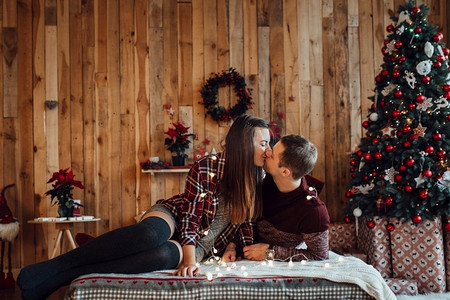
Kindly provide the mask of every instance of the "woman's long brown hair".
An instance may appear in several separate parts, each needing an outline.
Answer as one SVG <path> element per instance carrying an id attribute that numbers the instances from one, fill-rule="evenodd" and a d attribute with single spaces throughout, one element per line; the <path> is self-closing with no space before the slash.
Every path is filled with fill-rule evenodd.
<path id="1" fill-rule="evenodd" d="M 220 185 L 220 194 L 227 206 L 229 212 L 231 224 L 240 224 L 247 219 L 254 220 L 262 215 L 262 201 L 261 190 L 263 175 L 263 168 L 255 166 L 254 161 L 254 144 L 255 130 L 257 127 L 264 128 L 269 128 L 268 123 L 262 119 L 247 115 L 242 115 L 235 119 L 225 139 L 225 148 L 226 160 L 224 170 L 224 175 Z"/>

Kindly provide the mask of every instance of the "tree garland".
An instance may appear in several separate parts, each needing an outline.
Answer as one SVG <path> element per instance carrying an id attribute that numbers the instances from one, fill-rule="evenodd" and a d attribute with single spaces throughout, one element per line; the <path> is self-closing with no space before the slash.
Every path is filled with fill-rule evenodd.
<path id="1" fill-rule="evenodd" d="M 236 118 L 238 116 L 244 114 L 247 110 L 252 108 L 252 104 L 251 89 L 246 87 L 245 79 L 236 72 L 234 68 L 229 68 L 229 71 L 222 71 L 222 73 L 215 74 L 207 80 L 206 84 L 202 88 L 201 93 L 203 100 L 203 104 L 206 110 L 205 118 L 209 114 L 216 122 L 226 122 Z M 234 91 L 239 98 L 234 106 L 226 108 L 218 104 L 218 91 L 220 87 L 231 86 L 229 85 L 234 85 Z"/>

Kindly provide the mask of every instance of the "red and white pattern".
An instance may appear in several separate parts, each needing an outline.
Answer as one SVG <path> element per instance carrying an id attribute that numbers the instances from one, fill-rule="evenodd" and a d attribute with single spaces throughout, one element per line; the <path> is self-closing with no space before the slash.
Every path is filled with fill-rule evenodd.
<path id="1" fill-rule="evenodd" d="M 444 249 L 446 274 L 447 281 L 446 279 L 447 288 L 447 291 L 450 291 L 450 231 L 444 231 L 444 237 L 445 245 Z M 447 222 L 450 222 L 450 217 L 447 217 Z"/>
<path id="2" fill-rule="evenodd" d="M 442 292 L 446 291 L 446 285 L 444 255 L 444 249 L 442 229 L 442 221 L 438 218 L 434 221 L 426 220 L 422 223 L 417 225 L 411 222 L 403 222 L 403 220 L 391 219 L 390 222 L 394 224 L 395 230 L 391 232 L 392 260 L 393 274 L 393 278 L 413 279 L 417 281 L 419 293 L 430 292 Z"/>
<path id="3" fill-rule="evenodd" d="M 386 282 L 390 289 L 397 295 L 416 295 L 418 294 L 418 290 L 417 281 L 415 280 L 400 279 L 394 278 L 387 278 Z"/>
<path id="4" fill-rule="evenodd" d="M 385 217 L 375 217 L 372 219 L 375 223 L 375 227 L 371 229 L 366 226 L 367 220 L 363 219 L 359 227 L 359 231 L 357 239 L 357 247 L 367 255 L 367 262 L 373 266 L 379 271 L 383 278 L 387 279 L 392 277 L 391 250 L 389 238 L 389 234 L 385 227 L 387 221 Z"/>
<path id="5" fill-rule="evenodd" d="M 353 223 L 335 222 L 337 223 L 331 223 L 329 229 L 329 243 L 330 249 L 334 251 L 339 253 L 343 252 L 347 252 L 351 249 L 356 249 L 356 237 L 355 224 Z"/>

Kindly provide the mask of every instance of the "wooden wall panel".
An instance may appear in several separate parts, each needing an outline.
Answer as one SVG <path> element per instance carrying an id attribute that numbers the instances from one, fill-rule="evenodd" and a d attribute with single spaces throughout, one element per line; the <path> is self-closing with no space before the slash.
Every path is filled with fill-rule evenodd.
<path id="1" fill-rule="evenodd" d="M 248 113 L 276 122 L 285 134 L 303 134 L 315 143 L 319 151 L 319 159 L 312 174 L 327 183 L 320 197 L 326 202 L 332 220 L 341 220 L 349 176 L 349 157 L 363 133 L 361 123 L 366 117 L 374 87 L 374 79 L 382 63 L 381 49 L 391 17 L 404 0 L 208 0 L 111 0 L 0 0 L 0 117 L 0 184 L 16 183 L 16 187 L 7 193 L 14 213 L 21 221 L 21 234 L 16 243 L 13 261 L 16 268 L 47 258 L 49 248 L 53 246 L 56 234 L 54 226 L 28 225 L 26 221 L 35 217 L 57 215 L 44 193 L 52 186 L 46 183 L 51 174 L 61 168 L 72 168 L 86 189 L 73 191 L 84 202 L 83 214 L 101 217 L 103 222 L 77 226 L 74 233 L 82 231 L 95 235 L 135 222 L 133 217 L 159 199 L 182 191 L 186 174 L 152 175 L 141 173 L 139 164 L 153 155 L 170 162 L 171 155 L 164 146 L 165 132 L 172 122 L 183 121 L 197 136 L 188 152 L 191 164 L 198 147 L 221 150 L 220 144 L 231 124 L 219 124 L 205 115 L 200 90 L 211 74 L 233 67 L 245 78 L 248 86 L 253 89 L 254 106 Z M 448 42 L 449 6 L 445 0 L 419 0 L 430 7 L 429 22 L 438 26 Z M 219 88 L 219 104 L 232 107 L 236 100 L 232 87 Z M 173 115 L 169 114 L 168 105 L 173 109 Z"/>

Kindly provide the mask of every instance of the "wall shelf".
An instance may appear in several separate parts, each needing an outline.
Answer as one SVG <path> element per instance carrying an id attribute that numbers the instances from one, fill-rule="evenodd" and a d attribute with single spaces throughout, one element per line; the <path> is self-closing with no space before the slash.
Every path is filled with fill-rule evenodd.
<path id="1" fill-rule="evenodd" d="M 187 167 L 179 168 L 160 169 L 159 170 L 151 169 L 146 170 L 142 170 L 142 173 L 149 173 L 152 175 L 158 174 L 173 173 L 188 173 L 189 169 L 190 171 L 190 166 L 185 166 Z"/>

